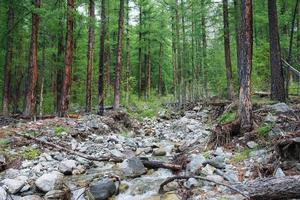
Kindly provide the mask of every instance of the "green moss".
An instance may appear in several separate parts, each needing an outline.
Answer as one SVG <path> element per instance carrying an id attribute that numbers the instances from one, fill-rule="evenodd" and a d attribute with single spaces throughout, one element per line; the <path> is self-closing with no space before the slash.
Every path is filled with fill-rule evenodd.
<path id="1" fill-rule="evenodd" d="M 31 160 L 32 160 L 38 157 L 41 153 L 39 149 L 30 147 L 28 148 L 27 148 L 21 152 L 20 153 L 21 156 L 26 159 Z"/>
<path id="2" fill-rule="evenodd" d="M 234 155 L 233 159 L 232 157 L 232 162 L 237 163 L 238 163 L 248 158 L 251 151 L 249 148 L 244 148 L 240 150 Z"/>
<path id="3" fill-rule="evenodd" d="M 220 124 L 224 124 L 234 121 L 236 117 L 236 113 L 234 112 L 227 112 L 223 113 L 218 119 L 218 121 Z"/>
<path id="4" fill-rule="evenodd" d="M 267 123 L 263 124 L 260 128 L 259 126 L 258 131 L 259 136 L 264 137 L 266 136 L 268 132 L 269 132 L 273 129 L 274 125 L 275 124 L 268 124 Z"/>

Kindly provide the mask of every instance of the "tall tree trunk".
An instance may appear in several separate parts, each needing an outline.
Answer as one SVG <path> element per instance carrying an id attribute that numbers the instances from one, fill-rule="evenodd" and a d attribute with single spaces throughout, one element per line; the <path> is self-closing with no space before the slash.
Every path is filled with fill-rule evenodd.
<path id="1" fill-rule="evenodd" d="M 105 46 L 106 28 L 106 0 L 102 0 L 101 3 L 101 28 L 100 43 L 99 60 L 99 64 L 98 91 L 98 103 L 99 101 L 98 109 L 98 113 L 99 115 L 103 115 L 104 111 L 104 70 L 104 58 Z"/>
<path id="2" fill-rule="evenodd" d="M 126 89 L 125 87 L 126 93 L 126 103 L 130 102 L 129 101 L 129 87 L 130 71 L 130 45 L 129 28 L 129 14 L 130 10 L 129 5 L 129 0 L 127 0 L 127 4 L 126 2 L 127 7 L 126 28 Z"/>
<path id="3" fill-rule="evenodd" d="M 41 78 L 40 82 L 41 82 L 40 90 L 40 94 L 39 111 L 39 116 L 42 117 L 43 115 L 43 104 L 44 98 L 43 100 L 44 88 L 44 82 L 45 76 L 44 76 L 46 64 L 46 51 L 45 34 L 43 34 L 43 40 L 42 57 L 41 74 Z"/>
<path id="4" fill-rule="evenodd" d="M 270 53 L 271 75 L 271 98 L 274 100 L 281 101 L 285 101 L 285 95 L 284 82 L 283 71 L 281 63 L 281 55 L 279 37 L 278 20 L 277 15 L 276 0 L 268 0 L 268 6 L 269 28 L 269 33 Z"/>
<path id="5" fill-rule="evenodd" d="M 202 55 L 203 65 L 202 63 L 203 69 L 203 81 L 205 97 L 208 97 L 208 70 L 206 64 L 206 51 L 207 47 L 206 32 L 206 22 L 205 13 L 204 13 L 206 9 L 205 8 L 205 4 L 204 0 L 201 0 L 201 7 L 202 11 L 201 15 L 201 19 L 202 37 Z"/>
<path id="6" fill-rule="evenodd" d="M 158 93 L 160 97 L 162 94 L 162 88 L 163 80 L 162 67 L 162 63 L 163 51 L 162 42 L 160 42 L 159 55 L 159 74 L 158 89 Z"/>
<path id="7" fill-rule="evenodd" d="M 59 116 L 62 117 L 66 115 L 68 110 L 70 97 L 71 79 L 71 68 L 73 57 L 73 22 L 74 24 L 73 20 L 74 0 L 67 0 L 67 24 L 66 43 L 65 60 L 65 64 L 63 82 L 61 95 L 60 106 Z"/>
<path id="8" fill-rule="evenodd" d="M 142 94 L 142 6 L 140 3 L 139 8 L 139 38 L 138 36 L 139 44 L 138 54 L 139 60 L 139 65 L 138 86 L 138 93 L 140 98 Z"/>
<path id="9" fill-rule="evenodd" d="M 224 29 L 224 41 L 225 59 L 226 68 L 227 84 L 227 96 L 229 100 L 232 100 L 233 98 L 233 92 L 232 73 L 231 57 L 230 44 L 230 38 L 229 31 L 228 12 L 228 0 L 223 0 L 223 11 Z"/>
<path id="10" fill-rule="evenodd" d="M 13 0 L 9 0 L 8 17 L 7 25 L 7 29 L 9 30 L 7 37 L 6 51 L 5 64 L 4 68 L 4 72 L 3 95 L 3 103 L 2 107 L 3 111 L 3 115 L 5 115 L 5 116 L 9 114 L 9 102 L 10 90 L 11 72 L 12 66 L 13 46 L 13 39 L 12 30 L 14 23 L 14 17 Z"/>
<path id="11" fill-rule="evenodd" d="M 176 30 L 175 25 L 176 21 L 174 16 L 172 16 L 172 56 L 173 72 L 173 84 L 174 96 L 176 99 L 177 95 L 177 48 L 176 43 L 177 45 L 176 40 Z"/>
<path id="12" fill-rule="evenodd" d="M 124 0 L 120 0 L 119 21 L 118 19 L 118 40 L 117 55 L 117 59 L 115 69 L 115 74 L 114 93 L 114 102 L 113 106 L 114 110 L 118 110 L 120 107 L 120 75 L 122 60 L 122 39 L 123 31 L 124 5 Z"/>
<path id="13" fill-rule="evenodd" d="M 87 69 L 86 88 L 86 112 L 91 112 L 92 102 L 92 75 L 93 67 L 94 47 L 94 31 L 95 11 L 95 4 L 94 0 L 89 0 L 89 22 L 88 39 L 88 43 L 87 62 Z"/>
<path id="14" fill-rule="evenodd" d="M 293 64 L 291 63 L 292 61 L 292 51 L 294 31 L 295 26 L 296 16 L 298 8 L 299 0 L 296 0 L 296 2 L 294 10 L 292 19 L 291 32 L 289 46 L 287 61 L 289 64 Z M 289 86 L 290 74 L 290 70 L 288 69 L 287 68 L 286 85 L 286 96 L 288 99 L 289 95 Z"/>
<path id="15" fill-rule="evenodd" d="M 236 40 L 236 48 L 237 64 L 238 78 L 238 82 L 240 87 L 240 71 L 239 67 L 241 66 L 240 61 L 240 44 L 241 44 L 240 39 L 240 9 L 240 5 L 238 1 L 239 0 L 234 0 L 235 19 L 235 24 Z"/>
<path id="16" fill-rule="evenodd" d="M 31 36 L 30 49 L 29 56 L 28 77 L 28 85 L 25 98 L 25 107 L 23 115 L 26 116 L 30 116 L 35 113 L 36 101 L 36 89 L 38 77 L 38 70 L 37 55 L 38 35 L 39 23 L 40 19 L 38 14 L 33 12 L 32 17 L 32 29 Z M 34 4 L 35 8 L 40 8 L 41 2 L 41 0 L 34 0 Z"/>
<path id="17" fill-rule="evenodd" d="M 240 37 L 240 41 L 244 41 L 241 45 L 240 54 L 240 73 L 241 77 L 240 78 L 241 84 L 239 94 L 239 106 L 238 115 L 240 119 L 241 125 L 241 131 L 244 132 L 251 131 L 253 128 L 252 110 L 251 95 L 251 77 L 252 65 L 253 43 L 253 21 L 252 4 L 252 0 L 241 0 L 241 22 Z"/>
<path id="18" fill-rule="evenodd" d="M 147 64 L 146 70 L 147 68 L 146 74 L 147 72 L 147 78 L 146 83 L 147 87 L 146 96 L 147 100 L 150 96 L 151 94 L 151 43 L 149 38 L 148 40 L 148 46 L 147 61 L 146 66 Z M 150 34 L 148 36 L 150 39 Z M 149 29 L 150 31 L 150 26 Z"/>
<path id="19" fill-rule="evenodd" d="M 106 13 L 106 26 L 106 39 L 107 43 L 105 53 L 105 68 L 106 73 L 105 77 L 106 81 L 106 87 L 105 85 L 106 90 L 106 94 L 111 84 L 110 71 L 110 59 L 111 55 L 110 42 L 110 28 L 109 30 L 110 17 L 108 13 L 109 13 L 110 6 L 109 1 L 106 2 L 107 8 L 104 10 L 108 11 Z"/>
<path id="20" fill-rule="evenodd" d="M 64 40 L 63 34 L 64 25 L 63 27 L 63 22 L 62 18 L 59 22 L 59 27 L 60 29 L 58 35 L 57 53 L 56 58 L 56 65 L 58 66 L 56 76 L 56 112 L 59 113 L 60 109 L 61 94 L 62 90 L 63 74 L 63 69 L 61 65 L 62 61 L 62 56 L 64 51 L 63 38 Z"/>

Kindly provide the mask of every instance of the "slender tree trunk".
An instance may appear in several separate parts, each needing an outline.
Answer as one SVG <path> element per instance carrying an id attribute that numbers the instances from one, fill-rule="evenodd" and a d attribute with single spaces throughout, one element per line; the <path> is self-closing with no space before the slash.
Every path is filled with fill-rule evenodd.
<path id="1" fill-rule="evenodd" d="M 140 98 L 142 94 L 142 6 L 140 3 L 139 8 L 139 40 L 138 38 L 139 42 L 138 56 L 139 58 L 139 67 L 138 84 L 138 93 Z"/>
<path id="2" fill-rule="evenodd" d="M 159 57 L 159 76 L 158 89 L 158 93 L 160 97 L 162 94 L 162 88 L 163 80 L 162 67 L 162 63 L 163 51 L 162 42 L 160 42 Z"/>
<path id="3" fill-rule="evenodd" d="M 65 60 L 65 64 L 63 82 L 61 95 L 60 106 L 59 116 L 62 117 L 66 116 L 68 110 L 70 97 L 71 79 L 71 68 L 73 57 L 73 22 L 73 13 L 72 13 L 74 9 L 74 0 L 67 0 L 67 24 L 66 43 Z"/>
<path id="4" fill-rule="evenodd" d="M 108 11 L 106 13 L 106 26 L 106 39 L 107 43 L 105 53 L 105 60 L 106 76 L 105 74 L 106 80 L 106 84 L 105 89 L 106 87 L 106 94 L 111 84 L 110 71 L 110 59 L 111 55 L 110 42 L 110 31 L 109 27 L 110 19 L 108 12 L 109 13 L 110 6 L 109 1 L 106 2 L 107 8 L 104 10 Z"/>
<path id="5" fill-rule="evenodd" d="M 206 26 L 205 11 L 205 5 L 204 0 L 201 0 L 201 7 L 202 11 L 201 15 L 201 19 L 202 37 L 202 46 L 203 66 L 203 73 L 204 89 L 205 97 L 208 97 L 208 70 L 206 64 L 206 51 L 207 47 L 206 32 Z"/>
<path id="6" fill-rule="evenodd" d="M 63 70 L 61 64 L 63 62 L 62 60 L 62 56 L 64 51 L 63 38 L 63 28 L 64 28 L 63 24 L 63 20 L 61 19 L 59 22 L 60 32 L 59 30 L 58 37 L 57 52 L 56 63 L 57 67 L 58 65 L 56 76 L 56 112 L 59 113 L 60 109 L 61 94 L 62 90 L 63 74 Z"/>
<path id="7" fill-rule="evenodd" d="M 177 55 L 176 38 L 176 32 L 175 25 L 176 21 L 174 16 L 172 16 L 172 55 L 173 71 L 173 84 L 174 96 L 176 99 L 177 95 Z"/>
<path id="8" fill-rule="evenodd" d="M 241 0 L 241 22 L 240 37 L 240 41 L 244 41 L 241 45 L 240 54 L 240 62 L 241 60 L 240 73 L 241 77 L 240 78 L 241 84 L 239 94 L 239 106 L 238 115 L 240 119 L 241 123 L 241 131 L 244 132 L 251 131 L 253 128 L 252 110 L 251 95 L 251 77 L 252 65 L 253 43 L 253 21 L 252 4 L 252 0 Z"/>
<path id="9" fill-rule="evenodd" d="M 120 75 L 122 60 L 122 39 L 123 31 L 124 5 L 124 0 L 120 0 L 119 21 L 118 19 L 118 40 L 117 55 L 117 59 L 115 69 L 115 75 L 114 94 L 114 102 L 113 106 L 114 110 L 118 110 L 120 107 Z"/>
<path id="10" fill-rule="evenodd" d="M 129 91 L 130 93 L 129 87 L 130 71 L 130 45 L 129 28 L 129 14 L 130 10 L 129 5 L 129 0 L 127 0 L 127 8 L 126 31 L 126 89 L 125 87 L 126 93 L 126 103 L 129 103 Z"/>
<path id="11" fill-rule="evenodd" d="M 269 27 L 269 33 L 270 53 L 271 75 L 271 98 L 274 100 L 281 101 L 285 101 L 285 95 L 284 82 L 283 71 L 281 63 L 281 55 L 279 37 L 278 20 L 277 15 L 276 0 L 268 0 L 268 5 Z"/>
<path id="12" fill-rule="evenodd" d="M 92 102 L 92 75 L 93 67 L 94 47 L 94 31 L 95 11 L 95 4 L 94 0 L 89 0 L 89 23 L 88 38 L 88 42 L 87 61 L 87 69 L 86 88 L 86 112 L 91 112 Z"/>
<path id="13" fill-rule="evenodd" d="M 9 31 L 8 35 L 7 36 L 6 53 L 4 70 L 4 74 L 3 93 L 3 103 L 2 107 L 3 111 L 3 115 L 5 116 L 9 114 L 9 102 L 10 90 L 11 72 L 12 66 L 13 46 L 13 38 L 12 31 Z M 8 30 L 12 30 L 14 23 L 14 17 L 13 0 L 9 0 L 8 17 L 7 28 Z"/>
<path id="14" fill-rule="evenodd" d="M 240 61 L 240 48 L 241 50 L 240 43 L 241 45 L 240 38 L 240 7 L 240 3 L 239 5 L 238 0 L 234 0 L 235 19 L 235 24 L 236 40 L 236 49 L 237 63 L 238 79 L 239 87 L 240 85 L 240 71 L 239 67 L 241 66 Z"/>
<path id="15" fill-rule="evenodd" d="M 104 58 L 105 46 L 106 28 L 106 0 L 102 0 L 101 3 L 101 29 L 100 42 L 99 61 L 99 68 L 98 87 L 98 95 L 99 95 L 98 99 L 99 103 L 98 107 L 98 113 L 99 115 L 103 115 L 104 111 L 104 70 Z"/>
<path id="16" fill-rule="evenodd" d="M 226 68 L 227 84 L 227 96 L 229 100 L 232 100 L 233 98 L 233 92 L 232 73 L 231 57 L 230 44 L 230 38 L 229 31 L 228 12 L 228 0 L 223 0 L 223 11 L 224 29 L 224 41 L 225 59 Z"/>
<path id="17" fill-rule="evenodd" d="M 148 39 L 148 47 L 147 60 L 147 64 L 146 62 L 147 68 L 146 66 L 147 72 L 146 71 L 147 75 L 147 85 L 146 83 L 147 87 L 146 98 L 149 98 L 151 94 L 151 47 L 150 49 L 151 45 L 150 39 Z M 148 37 L 150 38 L 150 33 Z M 149 29 L 150 31 L 150 26 Z"/>
<path id="18" fill-rule="evenodd" d="M 32 29 L 31 36 L 30 49 L 29 56 L 28 77 L 28 85 L 25 97 L 25 109 L 23 115 L 26 116 L 30 116 L 34 114 L 35 114 L 36 100 L 36 89 L 38 77 L 38 70 L 37 55 L 38 35 L 39 23 L 40 19 L 38 14 L 33 12 L 32 17 Z M 34 0 L 34 4 L 35 8 L 40 8 L 41 2 L 41 0 Z"/>
<path id="19" fill-rule="evenodd" d="M 46 37 L 45 39 L 45 33 L 43 36 L 44 38 L 43 37 L 44 42 L 43 40 L 42 56 L 41 74 L 41 79 L 40 94 L 39 115 L 41 118 L 43 115 L 43 104 L 44 98 L 43 100 L 44 88 L 44 82 L 45 76 L 44 76 L 46 64 L 46 49 L 45 45 L 46 45 L 45 41 Z"/>

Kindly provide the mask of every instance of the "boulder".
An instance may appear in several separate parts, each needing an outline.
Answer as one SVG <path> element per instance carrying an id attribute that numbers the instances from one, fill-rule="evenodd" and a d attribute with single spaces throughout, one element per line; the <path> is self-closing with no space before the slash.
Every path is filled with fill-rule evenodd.
<path id="1" fill-rule="evenodd" d="M 93 184 L 89 187 L 89 190 L 90 194 L 94 200 L 105 200 L 112 196 L 116 193 L 116 186 L 112 180 L 102 180 L 98 182 Z"/>
<path id="2" fill-rule="evenodd" d="M 293 110 L 285 103 L 281 102 L 282 103 L 278 103 L 270 106 L 271 109 L 277 112 L 288 112 Z"/>
<path id="3" fill-rule="evenodd" d="M 36 185 L 38 189 L 46 193 L 52 190 L 59 189 L 63 188 L 62 187 L 63 181 L 63 174 L 59 172 L 55 171 L 53 171 L 53 172 L 45 174 L 40 177 L 35 181 L 35 185 Z"/>
<path id="4" fill-rule="evenodd" d="M 54 190 L 47 192 L 44 197 L 45 200 L 65 200 L 67 195 L 65 191 L 61 190 Z"/>
<path id="5" fill-rule="evenodd" d="M 59 171 L 65 175 L 72 175 L 73 168 L 74 170 L 76 167 L 76 161 L 74 160 L 63 160 L 59 165 Z"/>
<path id="6" fill-rule="evenodd" d="M 36 195 L 30 195 L 22 197 L 21 196 L 20 200 L 43 200 L 40 196 Z"/>
<path id="7" fill-rule="evenodd" d="M 202 165 L 205 161 L 205 157 L 201 154 L 193 154 L 191 157 L 191 161 L 187 164 L 187 168 L 188 172 L 190 172 L 194 174 L 198 172 L 199 170 L 200 168 L 201 170 Z"/>
<path id="8" fill-rule="evenodd" d="M 135 157 L 132 158 L 130 158 L 123 161 L 120 166 L 121 166 L 121 169 L 126 177 L 136 177 L 141 175 L 147 172 L 143 164 L 139 158 Z"/>
<path id="9" fill-rule="evenodd" d="M 21 190 L 24 185 L 25 185 L 28 178 L 24 176 L 19 176 L 14 179 L 4 179 L 2 182 L 7 188 L 9 192 L 9 193 L 14 194 L 15 194 Z"/>
<path id="10" fill-rule="evenodd" d="M 0 200 L 6 200 L 7 198 L 7 193 L 3 187 L 0 187 Z"/>

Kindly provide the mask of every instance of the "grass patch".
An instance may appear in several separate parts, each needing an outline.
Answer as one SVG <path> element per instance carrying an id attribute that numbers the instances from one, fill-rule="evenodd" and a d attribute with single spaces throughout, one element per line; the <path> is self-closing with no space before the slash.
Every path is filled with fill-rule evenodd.
<path id="1" fill-rule="evenodd" d="M 224 113 L 219 117 L 217 121 L 221 124 L 225 124 L 233 121 L 236 119 L 236 113 L 234 112 L 228 112 Z"/>
<path id="2" fill-rule="evenodd" d="M 263 125 L 258 128 L 258 135 L 262 137 L 264 137 L 273 129 L 274 125 L 275 124 L 271 124 L 265 123 Z"/>
<path id="3" fill-rule="evenodd" d="M 39 149 L 31 147 L 27 148 L 21 152 L 20 151 L 20 155 L 24 158 L 28 160 L 32 160 L 38 157 L 41 153 Z"/>
<path id="4" fill-rule="evenodd" d="M 239 150 L 232 159 L 232 162 L 237 163 L 238 163 L 248 158 L 250 154 L 251 150 L 248 148 L 244 148 L 240 150 Z"/>
<path id="5" fill-rule="evenodd" d="M 10 143 L 9 139 L 0 139 L 0 148 L 4 148 L 8 146 Z"/>
<path id="6" fill-rule="evenodd" d="M 70 130 L 68 128 L 60 126 L 56 127 L 55 126 L 54 133 L 57 138 L 58 137 L 62 137 L 63 135 L 63 133 L 68 133 Z"/>

